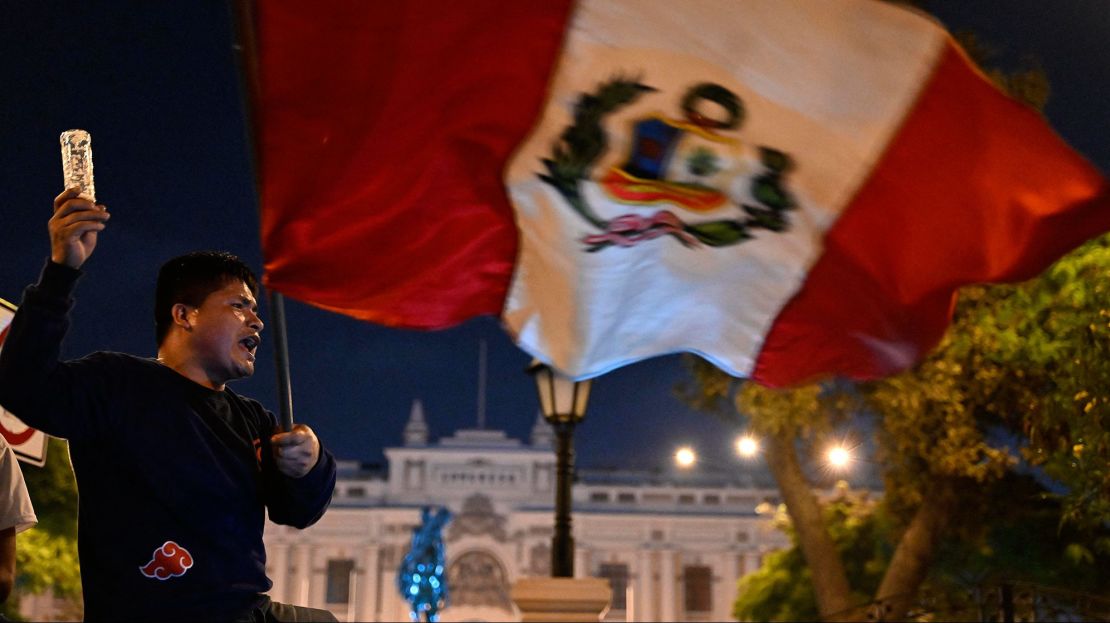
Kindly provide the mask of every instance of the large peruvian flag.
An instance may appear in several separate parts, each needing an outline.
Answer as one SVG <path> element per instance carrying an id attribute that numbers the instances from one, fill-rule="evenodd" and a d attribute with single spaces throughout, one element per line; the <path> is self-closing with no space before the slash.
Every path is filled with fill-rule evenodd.
<path id="1" fill-rule="evenodd" d="M 590 377 L 644 358 L 680 351 L 696 352 L 732 374 L 782 386 L 829 374 L 869 379 L 909 367 L 939 341 L 948 322 L 954 293 L 963 284 L 1030 278 L 1075 245 L 1110 228 L 1110 186 L 1054 134 L 1039 115 L 998 92 L 965 58 L 945 31 L 924 15 L 874 0 L 583 0 L 579 2 L 302 2 L 267 0 L 256 7 L 261 90 L 257 98 L 265 283 L 289 296 L 365 320 L 415 328 L 446 327 L 480 314 L 499 314 L 522 348 L 574 377 Z"/>

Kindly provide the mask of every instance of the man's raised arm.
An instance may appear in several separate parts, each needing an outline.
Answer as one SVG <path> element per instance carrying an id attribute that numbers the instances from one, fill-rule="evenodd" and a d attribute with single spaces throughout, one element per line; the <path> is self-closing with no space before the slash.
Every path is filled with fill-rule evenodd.
<path id="1" fill-rule="evenodd" d="M 81 273 L 80 268 L 95 249 L 99 232 L 103 231 L 110 216 L 106 208 L 78 196 L 79 189 L 67 190 L 54 199 L 54 213 L 48 224 L 51 244 L 51 255 L 37 283 L 26 288 L 21 306 L 12 321 L 0 355 L 0 405 L 31 425 L 53 435 L 68 438 L 80 433 L 81 422 L 67 422 L 64 416 L 69 410 L 73 393 L 83 389 L 67 382 L 68 371 L 59 364 L 61 344 L 69 325 L 68 313 L 73 304 L 72 292 Z"/>

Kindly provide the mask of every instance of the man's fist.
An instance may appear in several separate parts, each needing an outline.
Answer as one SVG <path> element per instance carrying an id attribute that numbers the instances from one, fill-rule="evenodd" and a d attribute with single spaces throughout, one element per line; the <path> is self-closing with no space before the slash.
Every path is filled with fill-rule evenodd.
<path id="1" fill-rule="evenodd" d="M 309 472 L 317 463 L 320 452 L 320 443 L 313 431 L 306 424 L 296 424 L 291 432 L 283 432 L 274 434 L 271 438 L 275 462 L 279 471 L 288 476 L 295 478 L 300 478 Z"/>
<path id="2" fill-rule="evenodd" d="M 85 262 L 92 253 L 96 245 L 98 232 L 103 231 L 110 216 L 105 207 L 78 196 L 80 192 L 80 188 L 69 188 L 54 199 L 54 213 L 48 224 L 51 240 L 51 258 L 53 262 L 77 269 Z"/>

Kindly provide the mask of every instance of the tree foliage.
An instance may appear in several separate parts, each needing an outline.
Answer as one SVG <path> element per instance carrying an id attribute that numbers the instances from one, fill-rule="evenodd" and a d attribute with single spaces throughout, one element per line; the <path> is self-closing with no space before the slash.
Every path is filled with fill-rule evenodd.
<path id="1" fill-rule="evenodd" d="M 776 517 L 776 524 L 794 539 L 795 546 L 766 555 L 761 568 L 740 579 L 737 598 L 733 608 L 733 616 L 742 621 L 810 621 L 820 619 L 812 586 L 812 575 L 783 509 Z M 838 497 L 826 504 L 823 510 L 832 540 L 845 563 L 845 571 L 854 590 L 853 601 L 866 602 L 877 588 L 890 555 L 889 545 L 881 536 L 883 526 L 874 502 L 864 494 L 849 492 L 844 488 Z"/>
<path id="2" fill-rule="evenodd" d="M 1042 275 L 1021 285 L 979 286 L 962 291 L 954 322 L 942 344 L 911 372 L 860 387 L 870 408 L 883 414 L 883 456 L 892 486 L 888 491 L 910 506 L 922 502 L 922 479 L 932 475 L 959 476 L 980 483 L 996 480 L 1021 461 L 1037 468 L 1055 484 L 1063 500 L 1063 518 L 1077 526 L 1095 526 L 1110 519 L 1110 340 L 1110 236 L 1093 240 L 1056 263 Z"/>
<path id="3" fill-rule="evenodd" d="M 937 620 L 976 620 L 979 604 L 974 601 L 989 596 L 1002 581 L 1061 586 L 1100 595 L 1110 583 L 1110 531 L 1103 528 L 1094 540 L 1073 527 L 1059 528 L 1060 502 L 1040 495 L 1044 489 L 1029 476 L 1010 473 L 990 485 L 993 490 L 963 516 L 989 527 L 970 539 L 946 541 L 941 547 L 932 573 L 920 590 Z M 830 533 L 844 562 L 855 602 L 866 603 L 874 593 L 891 558 L 891 542 L 898 535 L 885 507 L 858 493 L 845 492 L 824 506 Z M 819 619 L 811 582 L 811 573 L 795 537 L 794 546 L 766 556 L 761 568 L 741 579 L 732 615 L 741 621 L 798 621 Z M 794 538 L 789 522 L 779 514 L 778 525 Z"/>

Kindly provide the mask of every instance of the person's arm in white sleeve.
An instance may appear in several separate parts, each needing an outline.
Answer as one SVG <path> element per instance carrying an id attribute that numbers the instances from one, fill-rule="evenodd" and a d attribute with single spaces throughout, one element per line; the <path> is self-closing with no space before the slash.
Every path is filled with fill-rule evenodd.
<path id="1" fill-rule="evenodd" d="M 0 603 L 4 603 L 9 596 L 14 585 L 16 569 L 16 534 L 33 526 L 37 521 L 17 458 L 4 438 L 0 434 L 0 503 Z"/>

